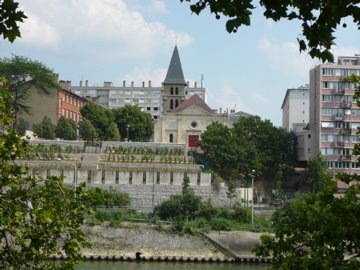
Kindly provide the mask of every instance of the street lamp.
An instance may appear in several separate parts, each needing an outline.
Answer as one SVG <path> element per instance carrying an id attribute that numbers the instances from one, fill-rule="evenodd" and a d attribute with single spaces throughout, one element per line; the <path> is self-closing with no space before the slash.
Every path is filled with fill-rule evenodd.
<path id="1" fill-rule="evenodd" d="M 129 124 L 127 124 L 127 142 L 129 142 Z"/>
<path id="2" fill-rule="evenodd" d="M 254 181 L 255 171 L 253 168 L 252 173 L 252 206 L 251 211 L 252 219 L 251 219 L 252 221 L 252 225 L 254 225 Z"/>

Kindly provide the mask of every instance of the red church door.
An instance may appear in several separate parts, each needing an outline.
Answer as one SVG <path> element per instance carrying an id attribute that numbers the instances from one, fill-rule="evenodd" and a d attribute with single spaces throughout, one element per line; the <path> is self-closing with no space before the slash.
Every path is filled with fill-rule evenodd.
<path id="1" fill-rule="evenodd" d="M 199 135 L 189 135 L 188 138 L 188 146 L 194 148 L 198 147 Z"/>

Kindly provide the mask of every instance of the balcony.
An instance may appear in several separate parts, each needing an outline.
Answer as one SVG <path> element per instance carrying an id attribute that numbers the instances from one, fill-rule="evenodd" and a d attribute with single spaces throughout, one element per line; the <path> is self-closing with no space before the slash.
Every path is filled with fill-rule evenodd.
<path id="1" fill-rule="evenodd" d="M 351 161 L 351 157 L 353 156 L 350 155 L 340 155 L 339 160 L 344 161 Z"/>
<path id="2" fill-rule="evenodd" d="M 352 102 L 342 102 L 341 105 L 342 108 L 352 108 Z"/>
<path id="3" fill-rule="evenodd" d="M 335 147 L 344 147 L 345 146 L 345 142 L 335 142 Z"/>
<path id="4" fill-rule="evenodd" d="M 352 128 L 341 128 L 340 131 L 341 134 L 350 135 L 352 130 L 350 129 Z"/>

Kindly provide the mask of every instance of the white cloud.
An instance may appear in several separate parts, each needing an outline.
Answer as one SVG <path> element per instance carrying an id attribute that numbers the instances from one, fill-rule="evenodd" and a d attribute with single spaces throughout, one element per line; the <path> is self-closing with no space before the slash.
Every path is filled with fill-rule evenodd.
<path id="1" fill-rule="evenodd" d="M 19 41 L 24 43 L 40 45 L 41 46 L 47 46 L 56 47 L 61 40 L 60 35 L 56 28 L 37 17 L 37 16 L 27 12 L 28 19 L 24 23 L 20 25 L 20 30 L 22 37 Z"/>
<path id="2" fill-rule="evenodd" d="M 124 77 L 120 78 L 121 81 L 126 80 L 127 81 L 127 85 L 130 85 L 130 82 L 133 81 L 135 86 L 141 86 L 142 82 L 144 81 L 146 86 L 147 84 L 148 86 L 148 81 L 151 81 L 152 86 L 155 87 L 160 87 L 166 75 L 167 70 L 163 68 L 156 69 L 152 69 L 149 67 L 135 67 L 132 71 L 124 76 Z"/>
<path id="3" fill-rule="evenodd" d="M 152 1 L 148 9 L 149 9 L 149 12 L 154 13 L 166 13 L 167 11 L 166 6 L 163 0 L 152 0 Z"/>
<path id="4" fill-rule="evenodd" d="M 217 90 L 215 96 L 214 91 L 208 91 L 208 95 L 209 105 L 213 108 L 211 109 L 215 109 L 219 110 L 221 107 L 223 111 L 234 109 L 237 111 L 243 111 L 245 112 L 254 114 L 254 110 L 251 109 L 246 103 L 243 99 L 241 94 L 232 86 L 228 85 L 222 85 L 218 92 Z"/>
<path id="5" fill-rule="evenodd" d="M 285 42 L 281 44 L 272 43 L 269 39 L 265 38 L 261 40 L 260 39 L 258 47 L 260 51 L 264 54 L 266 59 L 269 63 L 272 68 L 279 71 L 296 76 L 307 78 L 309 70 L 320 61 L 312 59 L 305 51 L 300 54 L 298 44 L 293 42 Z"/>
<path id="6" fill-rule="evenodd" d="M 75 0 L 71 1 L 55 0 L 47 0 L 47 4 L 45 8 L 43 0 L 36 0 L 28 1 L 22 0 L 20 4 L 29 18 L 24 24 L 23 36 L 29 35 L 35 37 L 26 39 L 36 46 L 41 38 L 40 34 L 45 32 L 49 37 L 48 39 L 58 37 L 57 42 L 62 41 L 61 47 L 65 50 L 69 50 L 81 52 L 86 51 L 92 53 L 92 57 L 96 57 L 101 58 L 105 57 L 112 58 L 146 58 L 152 56 L 167 46 L 174 44 L 174 38 L 176 34 L 181 37 L 180 41 L 181 45 L 185 46 L 191 43 L 191 37 L 186 33 L 178 33 L 174 30 L 167 27 L 164 23 L 157 21 L 147 21 L 142 14 L 138 11 L 130 9 L 124 0 Z M 159 0 L 154 0 L 150 6 L 159 12 L 166 10 L 164 2 Z M 57 34 L 52 36 L 52 32 Z"/>
<path id="7" fill-rule="evenodd" d="M 360 53 L 360 49 L 358 48 L 351 47 L 347 46 L 343 46 L 337 47 L 339 46 L 333 46 L 331 50 L 331 51 L 333 54 L 336 62 L 336 58 L 340 56 L 353 56 Z"/>

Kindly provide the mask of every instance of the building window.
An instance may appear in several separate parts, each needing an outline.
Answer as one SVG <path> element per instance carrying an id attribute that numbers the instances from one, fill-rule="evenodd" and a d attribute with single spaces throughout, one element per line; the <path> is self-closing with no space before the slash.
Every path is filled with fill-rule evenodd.
<path id="1" fill-rule="evenodd" d="M 172 143 L 173 143 L 173 135 L 171 132 L 169 135 L 169 142 Z"/>
<path id="2" fill-rule="evenodd" d="M 179 95 L 179 90 L 177 86 L 175 89 L 175 95 Z"/>
<path id="3" fill-rule="evenodd" d="M 158 111 L 158 107 L 154 107 L 153 109 L 154 111 Z"/>
<path id="4" fill-rule="evenodd" d="M 191 127 L 194 128 L 198 127 L 197 126 L 197 122 L 196 121 L 192 121 L 191 123 Z"/>
<path id="5" fill-rule="evenodd" d="M 115 178 L 115 184 L 119 184 L 119 171 L 116 171 Z"/>
<path id="6" fill-rule="evenodd" d="M 151 111 L 151 107 L 147 107 L 147 111 Z"/>
<path id="7" fill-rule="evenodd" d="M 133 172 L 129 172 L 129 184 L 132 185 L 133 176 Z"/>
<path id="8" fill-rule="evenodd" d="M 105 184 L 105 172 L 103 169 L 102 173 L 102 177 L 101 180 L 102 184 Z"/>
<path id="9" fill-rule="evenodd" d="M 174 177 L 174 176 L 173 172 L 170 172 L 170 185 L 173 185 Z"/>
<path id="10" fill-rule="evenodd" d="M 176 109 L 179 105 L 179 102 L 176 98 L 175 103 L 175 107 Z"/>
<path id="11" fill-rule="evenodd" d="M 172 86 L 170 89 L 170 95 L 173 95 L 174 93 L 174 88 Z"/>
<path id="12" fill-rule="evenodd" d="M 173 109 L 174 107 L 174 101 L 172 98 L 170 101 L 170 109 Z"/>
<path id="13" fill-rule="evenodd" d="M 156 179 L 156 184 L 160 184 L 160 172 L 157 172 Z"/>
<path id="14" fill-rule="evenodd" d="M 143 183 L 145 186 L 146 182 L 146 172 L 143 172 Z"/>

